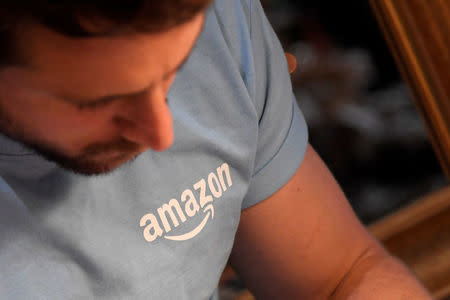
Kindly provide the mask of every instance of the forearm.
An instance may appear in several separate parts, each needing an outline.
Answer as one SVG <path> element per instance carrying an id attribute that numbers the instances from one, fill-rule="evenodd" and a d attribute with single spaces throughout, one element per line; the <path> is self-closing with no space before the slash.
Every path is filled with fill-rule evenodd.
<path id="1" fill-rule="evenodd" d="M 367 253 L 357 262 L 336 288 L 330 298 L 334 300 L 353 299 L 365 299 L 369 300 L 374 299 L 392 300 L 402 299 L 415 300 L 432 299 L 430 295 L 403 263 L 389 255 L 383 250 L 376 250 Z"/>

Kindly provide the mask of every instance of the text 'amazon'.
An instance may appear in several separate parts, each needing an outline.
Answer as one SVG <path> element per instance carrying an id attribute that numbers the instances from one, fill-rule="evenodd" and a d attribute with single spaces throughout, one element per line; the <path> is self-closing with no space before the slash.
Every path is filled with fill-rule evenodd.
<path id="1" fill-rule="evenodd" d="M 201 232 L 210 218 L 214 219 L 214 209 L 213 205 L 214 199 L 219 199 L 232 185 L 232 181 L 228 164 L 225 163 L 212 172 L 206 177 L 193 184 L 192 188 L 188 188 L 183 191 L 180 196 L 180 200 L 173 198 L 165 203 L 154 212 L 145 214 L 140 220 L 140 227 L 144 227 L 143 231 L 143 235 L 146 241 L 152 242 L 159 237 L 163 237 L 170 240 L 181 241 L 191 239 Z M 204 215 L 201 222 L 193 229 L 180 235 L 168 235 L 172 230 L 172 225 L 175 228 L 186 222 L 188 218 L 194 218 L 199 212 L 200 210 Z"/>

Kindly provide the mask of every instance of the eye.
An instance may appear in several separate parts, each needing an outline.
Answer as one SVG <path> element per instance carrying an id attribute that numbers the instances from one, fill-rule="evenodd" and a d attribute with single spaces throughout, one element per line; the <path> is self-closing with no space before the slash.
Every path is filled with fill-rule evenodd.
<path id="1" fill-rule="evenodd" d="M 82 111 L 93 110 L 100 109 L 102 107 L 106 106 L 105 104 L 89 103 L 79 103 L 75 104 L 75 108 L 76 107 L 78 111 Z"/>
<path id="2" fill-rule="evenodd" d="M 95 110 L 104 108 L 110 105 L 112 102 L 118 100 L 114 97 L 105 97 L 105 98 L 95 101 L 83 103 L 78 103 L 74 104 L 79 111 Z"/>

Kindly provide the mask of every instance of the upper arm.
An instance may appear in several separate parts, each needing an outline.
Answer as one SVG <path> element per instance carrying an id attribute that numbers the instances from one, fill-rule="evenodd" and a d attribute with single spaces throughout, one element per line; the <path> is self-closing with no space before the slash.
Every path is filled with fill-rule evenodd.
<path id="1" fill-rule="evenodd" d="M 309 145 L 304 159 L 294 176 L 278 191 L 260 203 L 243 210 L 231 257 L 231 264 L 251 290 L 260 298 L 274 299 L 278 298 L 291 299 L 302 296 L 306 299 L 319 298 L 330 293 L 356 260 L 374 243 L 373 239 L 361 224 L 355 215 L 340 188 L 320 158 Z"/>

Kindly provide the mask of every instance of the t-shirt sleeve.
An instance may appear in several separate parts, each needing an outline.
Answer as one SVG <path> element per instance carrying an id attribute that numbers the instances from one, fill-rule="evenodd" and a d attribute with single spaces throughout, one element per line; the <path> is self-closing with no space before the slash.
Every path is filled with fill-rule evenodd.
<path id="1" fill-rule="evenodd" d="M 294 174 L 302 162 L 308 142 L 307 126 L 303 116 L 296 103 L 292 88 L 290 76 L 284 51 L 278 39 L 266 17 L 259 0 L 249 0 L 247 3 L 250 16 L 249 20 L 253 63 L 255 71 L 255 79 L 253 83 L 254 102 L 259 115 L 259 126 L 257 148 L 252 176 L 249 188 L 242 204 L 242 209 L 247 208 L 267 198 L 281 188 Z"/>

